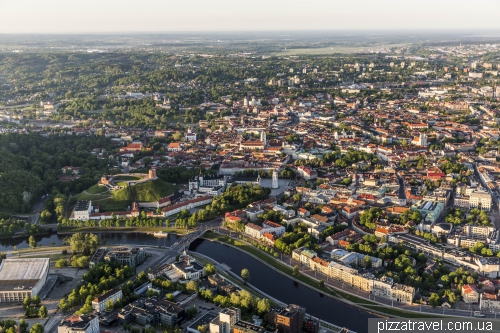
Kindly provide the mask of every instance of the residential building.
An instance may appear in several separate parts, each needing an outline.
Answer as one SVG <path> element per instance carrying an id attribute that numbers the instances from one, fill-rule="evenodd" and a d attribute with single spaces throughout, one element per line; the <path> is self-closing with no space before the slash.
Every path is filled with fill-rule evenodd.
<path id="1" fill-rule="evenodd" d="M 305 314 L 306 309 L 297 305 L 291 304 L 285 308 L 281 307 L 277 307 L 271 310 L 268 315 L 268 320 L 269 326 L 273 327 L 280 333 L 300 333 L 303 325 Z"/>
<path id="2" fill-rule="evenodd" d="M 122 290 L 118 287 L 110 290 L 104 293 L 96 298 L 92 301 L 92 309 L 99 313 L 104 311 L 106 308 L 106 304 L 110 301 L 114 302 L 115 303 L 122 299 L 123 295 Z"/>
<path id="3" fill-rule="evenodd" d="M 74 315 L 63 318 L 57 328 L 57 333 L 100 333 L 99 324 L 99 319 L 98 315 L 94 314 L 90 314 L 86 315 L 83 314 L 79 315 Z"/>
<path id="4" fill-rule="evenodd" d="M 471 285 L 467 284 L 466 284 L 462 286 L 462 290 L 461 292 L 463 300 L 466 303 L 478 303 L 479 301 L 479 294 L 475 287 Z"/>
<path id="5" fill-rule="evenodd" d="M 484 311 L 496 311 L 500 310 L 500 297 L 498 294 L 492 293 L 483 292 L 480 294 L 480 298 L 479 305 L 481 310 Z"/>
<path id="6" fill-rule="evenodd" d="M 264 332 L 264 328 L 260 326 L 244 321 L 239 320 L 233 327 L 233 333 L 262 333 Z"/>

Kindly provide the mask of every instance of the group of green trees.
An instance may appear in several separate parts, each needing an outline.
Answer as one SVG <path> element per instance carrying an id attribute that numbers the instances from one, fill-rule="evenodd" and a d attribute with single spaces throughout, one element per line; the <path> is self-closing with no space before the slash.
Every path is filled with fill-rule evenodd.
<path id="1" fill-rule="evenodd" d="M 0 331 L 3 333 L 17 333 L 15 332 L 23 333 L 27 333 L 29 324 L 22 318 L 20 318 L 19 323 L 15 321 L 17 320 L 12 319 L 0 320 Z M 43 326 L 39 325 L 41 326 L 41 331 L 40 331 L 38 326 L 36 327 L 33 326 L 31 331 L 30 329 L 30 333 L 43 333 Z M 16 330 L 16 326 L 17 327 L 19 331 Z"/>
<path id="2" fill-rule="evenodd" d="M 92 310 L 92 300 L 104 292 L 117 286 L 132 276 L 135 272 L 135 268 L 127 266 L 123 266 L 117 263 L 112 262 L 100 263 L 90 269 L 88 273 L 85 273 L 82 279 L 84 283 L 79 289 L 73 289 L 71 293 L 66 297 L 62 298 L 59 303 L 59 307 L 64 313 L 73 307 L 82 306 L 76 313 L 83 314 L 89 314 Z M 143 279 L 146 274 L 143 271 Z"/>
<path id="3" fill-rule="evenodd" d="M 476 208 L 472 208 L 474 209 L 471 209 L 467 218 L 465 222 L 473 224 L 476 223 L 481 224 L 487 226 L 487 225 L 491 225 L 491 220 L 486 211 Z"/>
<path id="4" fill-rule="evenodd" d="M 490 257 L 488 256 L 493 256 L 493 251 L 489 248 L 482 242 L 477 242 L 475 245 L 469 248 L 469 251 L 475 254 L 482 255 L 480 256 L 485 256 Z M 498 256 L 500 257 L 500 252 L 498 252 Z"/>
<path id="5" fill-rule="evenodd" d="M 320 239 L 325 239 L 329 236 L 347 229 L 347 226 L 340 224 L 335 224 L 337 225 L 329 226 L 326 229 L 320 233 Z"/>
<path id="6" fill-rule="evenodd" d="M 218 295 L 214 297 L 212 293 L 207 291 L 199 293 L 203 299 L 205 299 L 223 307 L 233 306 L 241 309 L 243 314 L 256 314 L 261 315 L 266 314 L 270 311 L 272 307 L 272 303 L 266 298 L 258 298 L 254 296 L 245 290 L 241 290 L 237 292 L 232 293 L 228 296 Z"/>
<path id="7" fill-rule="evenodd" d="M 434 234 L 430 232 L 421 231 L 417 230 L 414 230 L 415 235 L 422 237 L 429 240 L 432 243 L 436 243 L 440 241 L 440 238 L 439 238 Z"/>
<path id="8" fill-rule="evenodd" d="M 40 234 L 45 232 L 45 230 L 42 226 L 28 223 L 22 220 L 13 219 L 9 218 L 7 219 L 0 219 L 0 238 L 10 237 L 14 235 L 14 233 L 18 232 L 24 234 L 31 235 L 35 235 Z"/>
<path id="9" fill-rule="evenodd" d="M 44 305 L 40 306 L 41 301 L 38 295 L 35 295 L 32 299 L 30 296 L 26 296 L 24 300 L 23 301 L 23 308 L 25 311 L 25 315 L 27 318 L 34 317 L 39 317 L 44 318 L 46 317 L 48 313 L 47 309 Z"/>
<path id="10" fill-rule="evenodd" d="M 373 230 L 377 228 L 376 227 L 375 221 L 380 218 L 383 214 L 383 212 L 381 208 L 375 207 L 373 207 L 367 210 L 366 210 L 360 215 L 359 220 L 360 224 L 365 227 Z"/>
<path id="11" fill-rule="evenodd" d="M 453 306 L 458 302 L 460 293 L 463 285 L 466 284 L 475 284 L 478 278 L 478 273 L 472 273 L 460 267 L 453 272 L 445 271 L 441 271 L 437 273 L 442 275 L 437 277 L 440 283 L 440 287 L 439 291 L 430 294 L 429 300 L 429 304 L 434 307 L 441 305 L 442 303 L 446 301 L 452 306 Z M 451 289 L 453 284 L 456 288 Z"/>
<path id="12" fill-rule="evenodd" d="M 312 250 L 317 251 L 322 251 L 318 245 L 316 239 L 312 235 L 308 233 L 308 227 L 304 224 L 299 223 L 294 228 L 293 232 L 287 232 L 281 237 L 276 240 L 274 245 L 276 249 L 284 253 L 289 254 L 294 250 L 300 247 L 305 246 Z"/>
<path id="13" fill-rule="evenodd" d="M 272 189 L 259 186 L 260 185 L 238 184 L 234 184 L 217 197 L 214 197 L 211 206 L 211 210 L 219 214 L 247 207 L 250 203 L 262 200 L 267 199 Z"/>
<path id="14" fill-rule="evenodd" d="M 465 223 L 465 213 L 462 209 L 458 208 L 452 208 L 448 209 L 444 217 L 444 222 L 449 223 L 456 225 L 460 225 L 464 223 Z"/>
<path id="15" fill-rule="evenodd" d="M 462 174 L 460 173 L 465 172 L 468 170 L 466 166 L 452 158 L 445 158 L 439 165 L 440 169 L 446 174 Z"/>
<path id="16" fill-rule="evenodd" d="M 0 194 L 0 207 L 11 211 L 24 213 L 29 212 L 34 201 L 40 198 L 43 193 L 65 193 L 69 191 L 81 191 L 96 183 L 101 174 L 108 168 L 108 161 L 99 159 L 91 153 L 93 148 L 113 148 L 110 140 L 104 137 L 57 135 L 42 136 L 37 134 L 23 134 L 10 133 L 0 136 L 0 148 L 2 152 L 2 158 L 0 162 L 0 186 L 2 190 Z M 60 182 L 57 178 L 62 172 L 63 166 L 71 166 L 80 167 L 80 178 L 72 182 Z M 42 218 L 46 218 L 47 214 L 45 212 Z M 49 208 L 50 213 L 55 214 Z"/>
<path id="17" fill-rule="evenodd" d="M 157 176 L 161 179 L 167 182 L 171 183 L 188 182 L 192 177 L 201 174 L 199 173 L 206 174 L 213 174 L 216 172 L 213 170 L 206 170 L 203 168 L 194 168 L 188 169 L 184 166 L 178 166 L 174 167 L 164 168 L 157 171 Z"/>
<path id="18" fill-rule="evenodd" d="M 186 208 L 178 215 L 178 217 L 175 221 L 175 227 L 180 228 L 193 228 L 197 226 L 198 222 L 202 222 L 207 220 L 213 217 L 212 210 L 201 209 L 198 211 L 191 214 Z"/>
<path id="19" fill-rule="evenodd" d="M 62 221 L 64 218 L 65 209 L 65 205 L 67 201 L 67 196 L 64 194 L 57 192 L 59 191 L 54 191 L 55 193 L 47 197 L 44 202 L 44 208 L 40 215 L 40 217 L 43 221 L 48 222 L 51 218 L 55 216 L 58 222 Z"/>

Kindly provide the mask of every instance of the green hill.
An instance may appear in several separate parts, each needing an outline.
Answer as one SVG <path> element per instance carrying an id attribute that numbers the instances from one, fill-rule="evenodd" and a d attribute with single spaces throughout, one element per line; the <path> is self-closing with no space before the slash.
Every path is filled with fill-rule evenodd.
<path id="1" fill-rule="evenodd" d="M 149 202 L 156 201 L 161 198 L 169 195 L 175 192 L 178 188 L 175 186 L 160 179 L 155 180 L 141 183 L 131 187 L 131 192 L 132 198 L 140 202 Z"/>
<path id="2" fill-rule="evenodd" d="M 169 195 L 175 192 L 178 188 L 171 184 L 160 179 L 156 179 L 156 180 L 140 183 L 134 186 L 128 187 L 125 182 L 117 184 L 125 187 L 114 191 L 102 193 L 88 194 L 87 193 L 93 193 L 101 191 L 95 185 L 88 189 L 86 194 L 85 191 L 76 196 L 75 200 L 92 200 L 94 205 L 100 206 L 101 211 L 117 211 L 124 210 L 131 205 L 132 201 L 136 200 L 140 202 L 152 202 Z"/>

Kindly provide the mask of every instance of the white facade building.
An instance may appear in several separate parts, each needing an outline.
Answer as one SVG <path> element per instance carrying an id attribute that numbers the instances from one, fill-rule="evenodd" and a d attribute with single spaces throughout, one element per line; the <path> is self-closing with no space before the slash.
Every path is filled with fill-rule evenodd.
<path id="1" fill-rule="evenodd" d="M 60 333 L 100 333 L 99 322 L 99 317 L 93 313 L 88 315 L 75 315 L 64 318 L 59 325 L 57 332 Z"/>

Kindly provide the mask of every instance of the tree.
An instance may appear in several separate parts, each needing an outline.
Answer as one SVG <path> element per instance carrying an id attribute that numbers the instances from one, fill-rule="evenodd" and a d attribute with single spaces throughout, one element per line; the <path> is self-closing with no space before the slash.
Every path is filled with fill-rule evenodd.
<path id="1" fill-rule="evenodd" d="M 58 261 L 57 259 L 55 266 L 56 268 L 65 267 L 67 266 L 67 260 L 65 259 L 59 259 Z"/>
<path id="2" fill-rule="evenodd" d="M 372 267 L 372 261 L 370 256 L 366 255 L 363 260 L 364 260 L 365 267 L 368 269 Z"/>
<path id="3" fill-rule="evenodd" d="M 44 333 L 44 328 L 42 324 L 38 323 L 37 323 L 33 325 L 30 330 L 29 333 Z"/>
<path id="4" fill-rule="evenodd" d="M 245 269 L 242 269 L 241 273 L 241 277 L 244 281 L 245 285 L 250 279 L 250 274 L 248 270 L 249 269 L 243 268 Z"/>
<path id="5" fill-rule="evenodd" d="M 207 276 L 212 275 L 216 272 L 216 270 L 215 266 L 211 264 L 207 264 L 205 268 L 205 272 Z"/>
<path id="6" fill-rule="evenodd" d="M 260 299 L 257 303 L 257 310 L 259 313 L 260 314 L 266 314 L 270 312 L 271 308 L 271 304 L 269 300 L 270 299 L 264 298 L 262 299 Z"/>
<path id="7" fill-rule="evenodd" d="M 23 301 L 23 309 L 25 309 L 25 310 L 30 306 L 32 301 L 30 296 L 26 296 Z"/>
<path id="8" fill-rule="evenodd" d="M 28 240 L 28 243 L 31 248 L 35 248 L 37 244 L 36 240 L 34 236 L 30 236 Z"/>
<path id="9" fill-rule="evenodd" d="M 38 295 L 35 295 L 32 300 L 32 303 L 36 306 L 38 306 L 39 305 L 41 301 Z"/>
<path id="10" fill-rule="evenodd" d="M 114 301 L 112 300 L 108 300 L 110 301 L 106 302 L 106 311 L 112 311 L 114 308 Z"/>
<path id="11" fill-rule="evenodd" d="M 156 291 L 152 289 L 148 289 L 146 293 L 146 296 L 149 297 L 159 296 L 159 293 Z"/>
<path id="12" fill-rule="evenodd" d="M 194 318 L 198 312 L 196 305 L 185 310 L 186 318 L 188 320 Z"/>
<path id="13" fill-rule="evenodd" d="M 46 308 L 45 305 L 42 305 L 39 310 L 39 315 L 41 318 L 45 318 L 46 317 L 48 313 Z"/>
<path id="14" fill-rule="evenodd" d="M 430 305 L 434 308 L 440 304 L 440 298 L 438 294 L 434 293 L 432 293 L 429 299 L 429 301 Z"/>
<path id="15" fill-rule="evenodd" d="M 65 297 L 61 299 L 58 306 L 61 310 L 62 312 L 66 312 L 68 310 L 69 306 L 67 302 Z"/>
<path id="16" fill-rule="evenodd" d="M 27 332 L 28 324 L 22 317 L 19 322 L 20 332 L 21 333 L 25 333 Z"/>
<path id="17" fill-rule="evenodd" d="M 298 265 L 295 265 L 293 268 L 293 275 L 296 276 L 299 274 L 299 269 Z"/>
<path id="18" fill-rule="evenodd" d="M 196 292 L 198 289 L 198 283 L 197 285 L 196 281 L 192 280 L 190 281 L 186 284 L 186 290 L 192 292 Z"/>
<path id="19" fill-rule="evenodd" d="M 320 280 L 319 285 L 320 288 L 323 288 L 324 286 L 324 280 Z"/>

